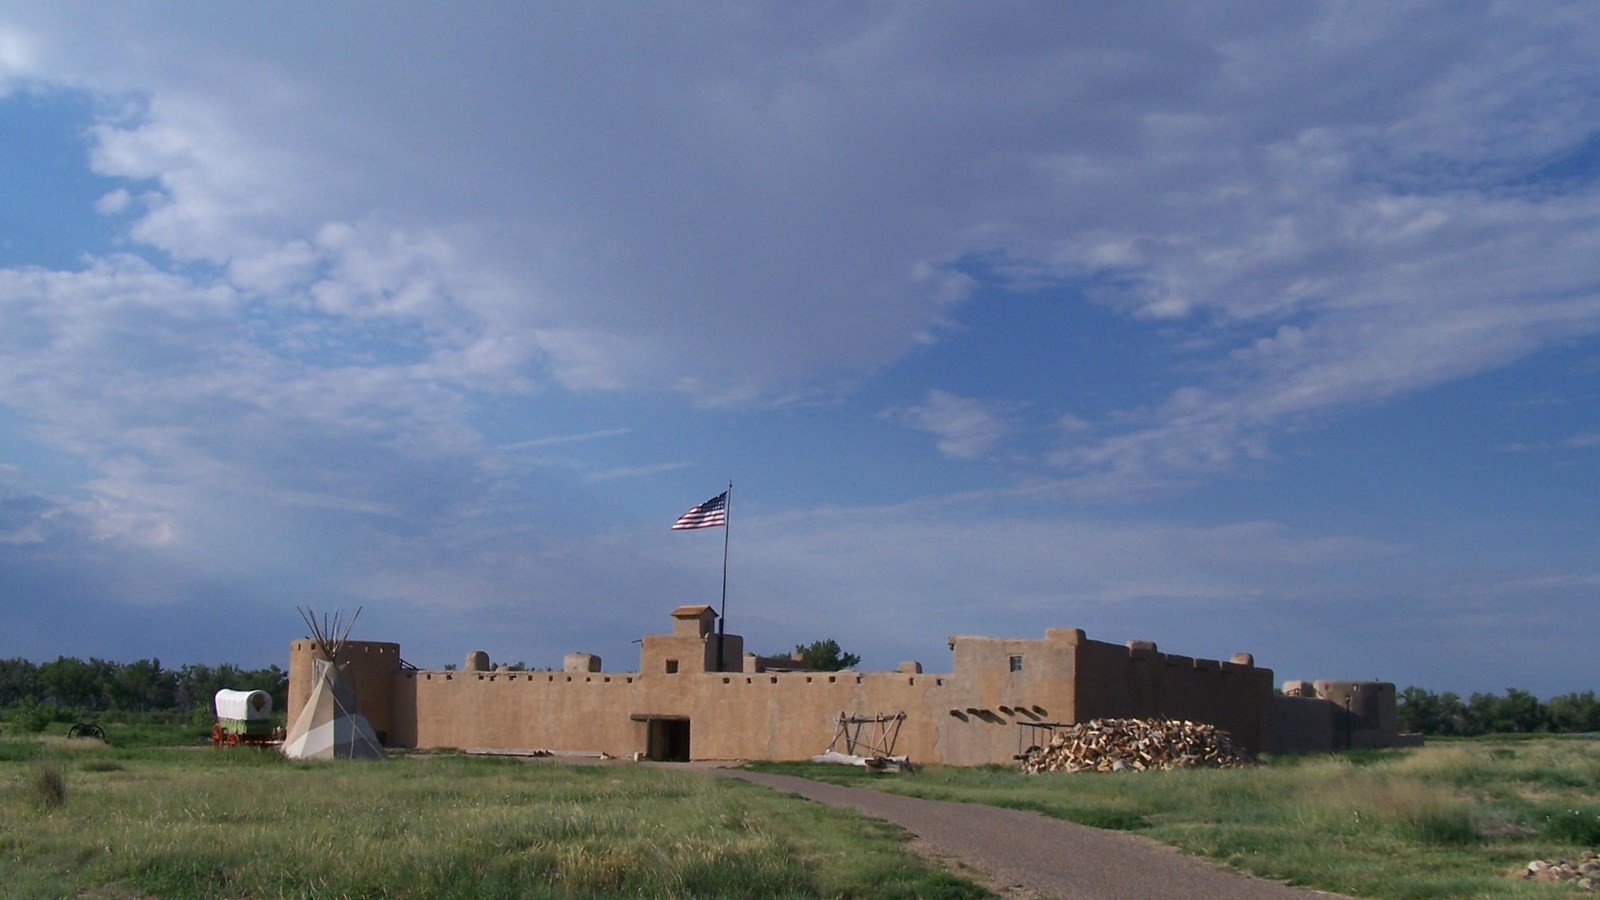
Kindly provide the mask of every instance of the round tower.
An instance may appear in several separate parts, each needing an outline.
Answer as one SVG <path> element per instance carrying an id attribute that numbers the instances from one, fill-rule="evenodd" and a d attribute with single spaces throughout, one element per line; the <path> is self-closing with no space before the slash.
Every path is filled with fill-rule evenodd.
<path id="1" fill-rule="evenodd" d="M 340 673 L 355 693 L 358 708 L 382 742 L 386 742 L 392 726 L 392 704 L 395 676 L 400 667 L 399 643 L 347 640 L 340 649 L 337 662 Z M 312 688 L 312 659 L 327 659 L 314 640 L 302 639 L 291 642 L 287 715 L 287 723 L 291 727 L 309 699 Z"/>

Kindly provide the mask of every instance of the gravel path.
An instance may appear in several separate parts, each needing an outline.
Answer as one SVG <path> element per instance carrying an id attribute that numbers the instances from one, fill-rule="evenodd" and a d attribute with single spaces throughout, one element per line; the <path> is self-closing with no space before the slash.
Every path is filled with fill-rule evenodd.
<path id="1" fill-rule="evenodd" d="M 716 773 L 800 795 L 813 801 L 850 808 L 900 826 L 916 836 L 915 848 L 920 852 L 965 864 L 989 877 L 988 888 L 1008 898 L 1062 898 L 1066 900 L 1193 900 L 1304 900 L 1335 895 L 1290 887 L 1224 870 L 1136 835 L 1096 829 L 1030 812 L 954 802 L 906 797 L 869 789 L 841 787 L 796 777 L 720 768 Z"/>

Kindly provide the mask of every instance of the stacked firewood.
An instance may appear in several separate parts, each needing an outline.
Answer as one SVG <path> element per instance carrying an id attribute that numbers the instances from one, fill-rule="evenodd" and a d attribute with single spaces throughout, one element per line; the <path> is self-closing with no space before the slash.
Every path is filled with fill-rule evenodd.
<path id="1" fill-rule="evenodd" d="M 1146 719 L 1096 719 L 1059 729 L 1045 747 L 1030 747 L 1021 757 L 1021 769 L 1028 773 L 1142 770 L 1206 767 L 1221 768 L 1244 766 L 1254 762 L 1249 755 L 1234 745 L 1228 733 L 1209 725 L 1185 721 Z"/>

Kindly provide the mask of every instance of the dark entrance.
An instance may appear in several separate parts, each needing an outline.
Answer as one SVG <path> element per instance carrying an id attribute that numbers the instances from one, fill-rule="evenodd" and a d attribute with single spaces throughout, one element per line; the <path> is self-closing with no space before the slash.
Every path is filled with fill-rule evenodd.
<path id="1" fill-rule="evenodd" d="M 691 742 L 690 720 L 685 716 L 643 717 L 647 727 L 647 740 L 646 757 L 652 760 L 686 762 L 691 758 Z"/>

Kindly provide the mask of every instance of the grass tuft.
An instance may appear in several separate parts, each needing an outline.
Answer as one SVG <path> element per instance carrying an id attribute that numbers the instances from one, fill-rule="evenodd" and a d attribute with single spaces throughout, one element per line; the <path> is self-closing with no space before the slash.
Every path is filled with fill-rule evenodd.
<path id="1" fill-rule="evenodd" d="M 65 774 L 59 765 L 49 759 L 40 759 L 35 765 L 29 782 L 34 803 L 38 808 L 47 810 L 59 808 L 65 804 L 67 791 Z"/>

